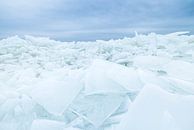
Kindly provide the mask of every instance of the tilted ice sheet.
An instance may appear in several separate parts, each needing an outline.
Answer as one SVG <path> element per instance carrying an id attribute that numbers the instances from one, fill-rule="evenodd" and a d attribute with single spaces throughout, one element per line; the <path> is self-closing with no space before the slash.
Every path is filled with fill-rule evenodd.
<path id="1" fill-rule="evenodd" d="M 163 66 L 171 61 L 170 58 L 161 57 L 157 56 L 136 56 L 134 59 L 134 66 L 138 67 L 139 68 L 154 70 L 158 70 L 162 69 L 162 65 Z"/>
<path id="2" fill-rule="evenodd" d="M 168 74 L 169 75 L 176 78 L 184 80 L 193 82 L 194 80 L 194 64 L 192 63 L 184 62 L 186 61 L 174 60 L 176 61 L 172 61 L 164 66 L 163 68 L 165 69 Z"/>
<path id="3" fill-rule="evenodd" d="M 39 83 L 34 86 L 35 87 L 31 92 L 30 96 L 39 104 L 43 106 L 48 112 L 58 115 L 62 114 L 67 108 L 74 99 L 79 93 L 83 87 L 83 85 L 78 81 L 74 79 L 69 78 L 62 81 L 50 81 L 46 80 Z"/>
<path id="4" fill-rule="evenodd" d="M 101 60 L 95 60 L 89 69 L 88 69 L 85 80 L 85 88 L 86 93 L 103 92 L 125 93 L 128 92 L 135 92 L 141 89 L 142 88 L 142 84 L 140 78 L 139 80 L 138 74 L 136 70 L 132 68 L 128 68 L 117 64 Z"/>
<path id="5" fill-rule="evenodd" d="M 71 107 L 72 111 L 77 114 L 82 118 L 87 121 L 87 122 L 92 124 L 95 128 L 98 128 L 105 124 L 104 123 L 111 115 L 116 114 L 116 113 L 118 109 L 121 110 L 121 105 L 125 100 L 128 101 L 126 98 L 126 96 L 115 94 L 103 93 L 105 94 L 96 94 L 92 95 L 84 96 L 83 95 L 77 98 L 73 103 Z"/>
<path id="6" fill-rule="evenodd" d="M 125 117 L 117 127 L 117 130 L 124 129 L 126 129 L 131 130 L 129 129 L 138 130 L 143 130 L 147 129 L 152 130 L 167 130 L 165 129 L 172 130 L 170 129 L 177 130 L 194 129 L 193 120 L 194 122 L 193 108 L 194 110 L 194 96 L 186 96 L 174 95 L 164 91 L 159 86 L 148 84 L 143 89 L 139 94 L 138 96 L 131 107 L 129 108 L 129 112 L 127 113 Z"/>

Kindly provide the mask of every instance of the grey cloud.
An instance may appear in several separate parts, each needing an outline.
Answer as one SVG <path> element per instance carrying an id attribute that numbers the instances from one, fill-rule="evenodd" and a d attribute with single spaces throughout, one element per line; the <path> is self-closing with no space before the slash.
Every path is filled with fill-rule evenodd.
<path id="1" fill-rule="evenodd" d="M 26 0 L 17 0 L 22 3 L 16 3 L 16 5 L 13 5 L 12 0 L 0 0 L 1 4 L 0 5 L 0 35 L 6 35 L 19 34 L 23 35 L 28 34 L 48 36 L 56 38 L 65 39 L 73 39 L 77 40 L 81 39 L 83 40 L 104 38 L 103 39 L 122 37 L 126 35 L 127 36 L 137 30 L 141 32 L 148 32 L 155 31 L 159 33 L 163 33 L 167 32 L 187 30 L 193 32 L 192 26 L 194 25 L 194 10 L 193 8 L 194 4 L 194 0 L 124 0 L 54 0 L 30 0 L 27 2 L 23 2 Z M 24 9 L 20 7 L 25 6 Z"/>

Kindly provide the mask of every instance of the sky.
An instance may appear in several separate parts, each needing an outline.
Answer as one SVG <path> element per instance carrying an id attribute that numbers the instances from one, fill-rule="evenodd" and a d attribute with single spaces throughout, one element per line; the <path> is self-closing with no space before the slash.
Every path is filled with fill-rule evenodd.
<path id="1" fill-rule="evenodd" d="M 50 37 L 54 39 L 66 41 L 84 41 L 102 39 L 106 40 L 126 37 L 134 35 L 134 32 L 142 33 L 146 34 L 152 32 L 163 34 L 179 31 L 189 31 L 194 35 L 194 0 L 0 0 L 0 38 L 16 35 L 22 36 L 27 35 Z"/>

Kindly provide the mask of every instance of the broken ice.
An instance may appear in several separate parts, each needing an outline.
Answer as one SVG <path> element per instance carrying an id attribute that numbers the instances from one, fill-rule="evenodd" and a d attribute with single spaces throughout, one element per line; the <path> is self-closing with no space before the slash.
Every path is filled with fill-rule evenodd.
<path id="1" fill-rule="evenodd" d="M 143 130 L 147 129 L 152 130 L 194 130 L 194 70 L 194 35 L 184 35 L 188 32 L 178 32 L 173 34 L 163 35 L 159 35 L 152 33 L 148 35 L 135 35 L 137 37 L 106 41 L 98 40 L 94 42 L 62 42 L 40 37 L 26 36 L 23 38 L 16 36 L 0 40 L 0 129 L 3 130 Z"/>

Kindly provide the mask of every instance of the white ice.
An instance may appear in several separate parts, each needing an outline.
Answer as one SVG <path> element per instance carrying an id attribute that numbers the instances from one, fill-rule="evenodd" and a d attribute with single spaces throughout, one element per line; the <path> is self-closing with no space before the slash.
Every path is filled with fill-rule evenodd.
<path id="1" fill-rule="evenodd" d="M 138 34 L 134 37 L 107 41 L 99 40 L 91 42 L 66 42 L 56 41 L 48 38 L 40 37 L 26 36 L 23 38 L 16 36 L 0 40 L 0 130 L 194 130 L 194 36 L 187 33 L 189 32 L 176 32 L 171 34 L 163 35 L 152 33 L 145 35 Z"/>

